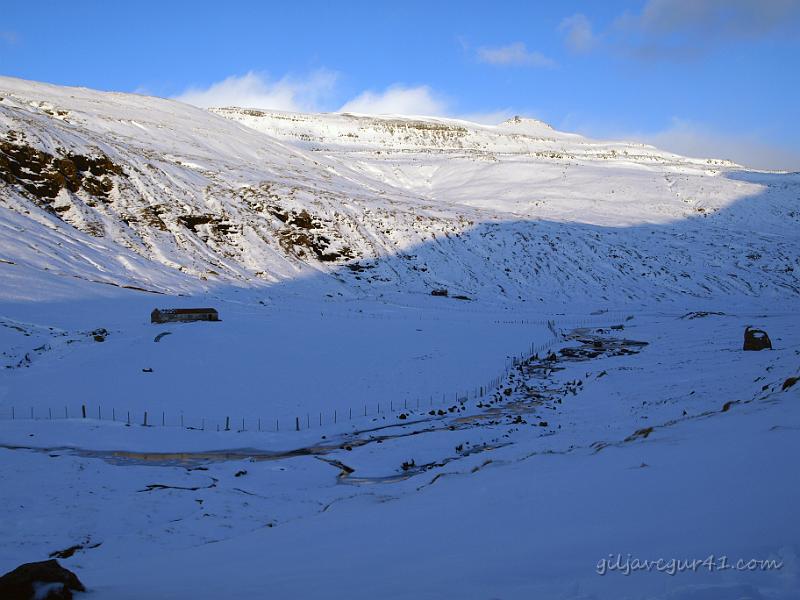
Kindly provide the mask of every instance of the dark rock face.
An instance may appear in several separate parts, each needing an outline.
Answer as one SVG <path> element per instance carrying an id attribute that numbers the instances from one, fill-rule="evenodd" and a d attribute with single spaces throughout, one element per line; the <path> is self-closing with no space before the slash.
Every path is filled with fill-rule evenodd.
<path id="1" fill-rule="evenodd" d="M 100 328 L 90 332 L 89 335 L 93 337 L 94 341 L 99 342 L 104 342 L 108 335 L 108 331 L 104 328 Z"/>
<path id="2" fill-rule="evenodd" d="M 343 247 L 338 251 L 332 251 L 333 242 L 329 236 L 322 234 L 326 231 L 333 231 L 331 222 L 310 213 L 306 209 L 288 211 L 276 206 L 270 206 L 267 210 L 283 224 L 277 231 L 279 242 L 285 251 L 293 254 L 301 258 L 308 256 L 314 257 L 321 262 L 334 262 L 354 258 L 352 250 L 348 247 Z"/>
<path id="3" fill-rule="evenodd" d="M 636 431 L 631 435 L 624 439 L 625 442 L 629 442 L 633 441 L 637 439 L 646 439 L 653 431 L 654 427 L 649 427 L 641 429 Z"/>
<path id="4" fill-rule="evenodd" d="M 85 588 L 75 574 L 61 566 L 55 559 L 44 561 L 24 564 L 0 577 L 0 597 L 4 600 L 30 600 L 35 597 L 45 600 L 69 600 L 73 598 L 72 591 L 85 591 Z"/>
<path id="5" fill-rule="evenodd" d="M 744 338 L 743 350 L 748 351 L 759 351 L 765 349 L 772 349 L 771 340 L 765 331 L 757 329 L 754 329 L 748 326 L 745 331 Z"/>
<path id="6" fill-rule="evenodd" d="M 0 141 L 0 180 L 10 184 L 17 184 L 33 196 L 47 204 L 56 197 L 60 190 L 65 188 L 74 193 L 83 188 L 89 195 L 106 200 L 114 187 L 113 176 L 126 176 L 122 168 L 103 155 L 97 156 L 85 156 L 66 152 L 63 156 L 54 156 L 15 139 L 11 141 Z"/>

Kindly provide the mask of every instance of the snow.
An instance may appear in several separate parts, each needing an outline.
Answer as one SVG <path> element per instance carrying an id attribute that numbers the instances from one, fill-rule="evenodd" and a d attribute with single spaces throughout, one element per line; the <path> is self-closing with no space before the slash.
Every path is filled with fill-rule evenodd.
<path id="1" fill-rule="evenodd" d="M 374 415 L 380 406 L 384 412 L 436 402 L 473 392 L 509 365 L 508 355 L 516 356 L 553 338 L 541 315 L 514 314 L 501 323 L 497 312 L 464 306 L 462 301 L 427 297 L 402 306 L 391 302 L 347 301 L 263 298 L 228 302 L 218 297 L 180 298 L 181 305 L 217 307 L 222 321 L 185 324 L 150 324 L 150 309 L 172 303 L 154 297 L 110 305 L 96 302 L 83 329 L 66 329 L 76 321 L 72 306 L 64 309 L 65 316 L 47 321 L 59 327 L 53 331 L 10 319 L 0 332 L 10 344 L 3 366 L 14 367 L 27 355 L 33 363 L 0 384 L 1 415 L 8 417 L 11 405 L 20 415 L 28 415 L 32 406 L 39 417 L 77 415 L 86 404 L 89 416 L 97 417 L 98 407 L 108 420 L 114 409 L 117 418 L 141 421 L 148 410 L 151 423 L 168 419 L 171 425 L 183 416 L 185 425 L 215 427 L 230 417 L 237 425 L 244 417 L 252 429 L 261 417 L 264 429 L 274 431 L 278 419 L 285 430 L 294 429 L 296 417 L 301 417 L 305 428 L 308 413 L 318 424 L 320 412 L 325 422 L 350 416 Z M 101 327 L 110 332 L 103 343 L 94 342 L 91 332 Z M 162 332 L 170 335 L 154 341 Z"/>
<path id="2" fill-rule="evenodd" d="M 717 159 L 685 158 L 636 143 L 591 140 L 522 118 L 493 127 L 448 119 L 337 114 L 309 115 L 228 108 L 205 111 L 171 101 L 0 78 L 0 141 L 57 155 L 104 156 L 123 169 L 107 196 L 63 187 L 54 198 L 33 196 L 18 182 L 0 182 L 0 469 L 2 502 L 0 572 L 78 544 L 78 552 L 59 561 L 79 575 L 95 598 L 344 597 L 639 599 L 795 598 L 800 585 L 797 457 L 800 431 L 798 295 L 800 175 L 751 171 Z M 641 559 L 777 559 L 777 571 L 597 572 L 598 562 L 617 555 Z M 214 306 L 221 323 L 150 324 L 152 308 Z M 773 350 L 744 353 L 741 338 L 747 325 L 768 331 Z"/>
<path id="3" fill-rule="evenodd" d="M 204 471 L 170 457 L 128 462 L 123 457 L 89 458 L 64 449 L 41 452 L 3 450 L 8 476 L 18 484 L 6 492 L 10 512 L 2 535 L 25 542 L 5 550 L 1 561 L 8 565 L 85 539 L 102 545 L 63 561 L 89 582 L 96 597 L 123 598 L 146 594 L 179 599 L 189 589 L 206 597 L 250 597 L 265 593 L 315 598 L 337 593 L 361 597 L 442 597 L 455 592 L 464 596 L 603 598 L 694 597 L 724 598 L 759 590 L 763 597 L 792 598 L 798 584 L 796 507 L 800 494 L 788 463 L 798 450 L 798 388 L 781 391 L 781 382 L 797 372 L 800 333 L 792 316 L 762 318 L 758 324 L 776 333 L 773 352 L 743 353 L 739 348 L 741 327 L 752 315 L 693 318 L 636 315 L 616 337 L 650 341 L 639 354 L 578 362 L 555 375 L 555 381 L 585 380 L 583 391 L 565 397 L 557 409 L 541 408 L 551 426 L 499 424 L 487 427 L 448 428 L 324 454 L 353 468 L 352 480 L 335 478 L 339 470 L 311 456 L 252 462 L 245 458 L 206 462 Z M 596 574 L 597 561 L 617 553 L 645 559 L 704 559 L 710 554 L 739 558 L 778 558 L 785 564 L 778 572 L 631 573 Z M 38 444 L 50 422 L 4 423 L 2 436 L 7 440 L 16 427 L 35 436 L 28 443 Z M 414 458 L 417 464 L 446 457 L 455 460 L 405 479 L 399 463 Z M 507 445 L 459 457 L 454 446 L 492 444 L 497 439 Z M 146 432 L 155 449 L 157 429 L 123 428 L 115 437 Z M 645 425 L 655 427 L 648 437 L 622 441 Z M 396 422 L 392 435 L 419 427 Z M 185 489 L 143 491 L 152 483 Z M 76 424 L 74 428 L 109 428 L 111 424 Z M 722 413 L 721 399 L 740 400 Z M 43 469 L 51 475 L 46 489 L 40 485 Z M 706 373 L 726 371 L 724 379 L 707 377 Z M 258 444 L 252 434 L 243 443 Z"/>

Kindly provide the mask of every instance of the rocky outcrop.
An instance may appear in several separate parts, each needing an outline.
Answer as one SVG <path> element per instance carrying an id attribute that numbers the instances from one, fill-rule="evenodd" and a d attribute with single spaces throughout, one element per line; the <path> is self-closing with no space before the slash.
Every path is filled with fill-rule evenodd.
<path id="1" fill-rule="evenodd" d="M 772 349 L 771 341 L 768 335 L 765 331 L 758 329 L 754 329 L 748 326 L 745 331 L 744 336 L 743 350 L 748 351 L 759 351 L 765 349 Z"/>
<path id="2" fill-rule="evenodd" d="M 73 591 L 85 592 L 85 587 L 74 573 L 62 567 L 55 559 L 45 561 L 26 563 L 0 577 L 0 597 L 4 600 L 31 600 L 35 598 L 39 600 L 70 600 L 73 596 Z"/>
<path id="3" fill-rule="evenodd" d="M 0 142 L 0 180 L 18 185 L 35 198 L 47 205 L 54 199 L 63 188 L 75 193 L 82 189 L 91 196 L 101 199 L 107 199 L 114 186 L 113 176 L 125 176 L 124 170 L 105 156 L 88 156 L 66 152 L 61 155 L 55 155 L 35 148 L 20 140 L 18 135 L 12 131 L 8 133 L 6 141 Z"/>

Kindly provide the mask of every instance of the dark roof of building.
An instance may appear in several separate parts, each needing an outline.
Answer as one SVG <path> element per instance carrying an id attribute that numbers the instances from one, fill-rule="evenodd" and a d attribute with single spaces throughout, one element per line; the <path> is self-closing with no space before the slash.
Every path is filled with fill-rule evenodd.
<path id="1" fill-rule="evenodd" d="M 216 309 L 212 308 L 173 308 L 171 309 L 155 309 L 153 310 L 163 314 L 194 314 L 213 313 L 217 313 Z"/>

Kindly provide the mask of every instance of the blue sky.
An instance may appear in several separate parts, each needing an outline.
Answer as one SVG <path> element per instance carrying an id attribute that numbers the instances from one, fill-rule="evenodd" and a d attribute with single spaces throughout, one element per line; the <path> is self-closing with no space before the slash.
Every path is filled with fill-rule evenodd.
<path id="1" fill-rule="evenodd" d="M 599 137 L 638 138 L 681 153 L 725 157 L 756 166 L 800 170 L 800 0 L 643 0 L 636 2 L 446 2 L 442 1 L 362 2 L 134 2 L 37 2 L 5 0 L 0 20 L 0 74 L 61 84 L 175 97 L 200 105 L 234 104 L 294 110 L 424 113 L 496 122 L 516 113 L 537 117 L 558 128 Z"/>

